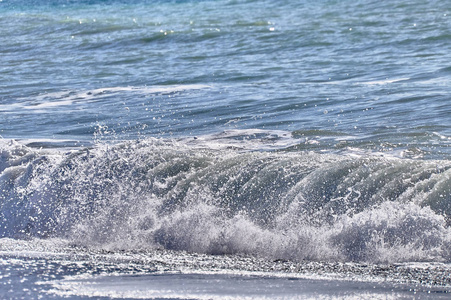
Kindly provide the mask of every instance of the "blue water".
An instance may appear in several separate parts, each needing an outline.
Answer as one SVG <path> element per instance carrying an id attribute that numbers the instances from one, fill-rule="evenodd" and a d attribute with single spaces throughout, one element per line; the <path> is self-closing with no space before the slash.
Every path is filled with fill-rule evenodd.
<path id="1" fill-rule="evenodd" d="M 369 0 L 339 1 L 268 1 L 264 0 L 170 1 L 135 0 L 131 1 L 42 1 L 0 0 L 0 238 L 0 249 L 9 255 L 19 250 L 60 252 L 107 251 L 129 253 L 158 250 L 209 255 L 246 255 L 268 261 L 395 264 L 408 262 L 441 264 L 449 271 L 451 238 L 451 106 L 451 13 L 448 1 L 373 1 Z M 431 279 L 443 273 L 431 270 Z M 433 279 L 446 286 L 450 281 Z"/>
<path id="2" fill-rule="evenodd" d="M 221 132 L 230 129 L 246 129 L 285 130 L 298 136 L 319 137 L 325 141 L 321 148 L 327 149 L 351 145 L 376 150 L 409 149 L 425 156 L 449 158 L 450 131 L 449 100 L 451 72 L 450 51 L 451 25 L 447 1 L 403 1 L 399 3 L 388 3 L 377 1 L 65 1 L 5 1 L 1 2 L 0 32 L 1 76 L 1 107 L 0 134 L 7 139 L 37 139 L 91 140 L 101 125 L 107 127 L 122 139 L 134 139 L 138 136 L 194 136 Z"/>

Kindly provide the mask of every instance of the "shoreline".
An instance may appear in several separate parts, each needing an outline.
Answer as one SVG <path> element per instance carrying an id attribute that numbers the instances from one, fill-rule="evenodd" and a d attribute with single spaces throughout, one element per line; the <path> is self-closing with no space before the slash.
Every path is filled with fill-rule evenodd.
<path id="1" fill-rule="evenodd" d="M 316 279 L 285 277 L 278 277 L 259 275 L 246 275 L 207 273 L 160 273 L 158 274 L 134 275 L 114 275 L 80 279 L 67 279 L 55 283 L 52 292 L 63 297 L 67 296 L 106 297 L 114 299 L 262 299 L 360 299 L 364 298 L 379 299 L 410 299 L 414 298 L 431 299 L 448 299 L 450 290 L 435 287 L 431 288 L 412 286 L 405 284 L 389 282 L 375 282 L 340 280 Z"/>
<path id="2" fill-rule="evenodd" d="M 312 298 L 333 299 L 356 299 L 360 297 L 382 299 L 419 298 L 447 299 L 451 291 L 451 265 L 442 263 L 367 264 L 346 262 L 323 262 L 270 260 L 244 255 L 212 255 L 162 250 L 130 251 L 99 251 L 68 247 L 47 248 L 45 244 L 41 249 L 25 242 L 22 249 L 0 250 L 0 270 L 4 277 L 10 279 L 0 288 L 0 296 L 9 296 L 8 291 L 14 290 L 18 299 L 24 296 L 33 300 L 43 295 L 50 299 L 86 299 L 92 297 L 101 298 L 147 299 L 293 299 L 308 299 Z"/>

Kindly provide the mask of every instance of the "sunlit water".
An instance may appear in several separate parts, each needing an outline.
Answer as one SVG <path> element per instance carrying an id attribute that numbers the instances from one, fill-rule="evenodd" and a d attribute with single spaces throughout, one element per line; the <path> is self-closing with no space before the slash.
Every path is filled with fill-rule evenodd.
<path id="1" fill-rule="evenodd" d="M 448 292 L 451 237 L 451 107 L 451 14 L 448 1 L 267 1 L 145 1 L 35 1 L 5 0 L 0 1 L 0 224 L 3 293 L 22 288 L 10 297 L 85 297 L 96 293 L 75 288 L 85 280 L 101 285 L 105 280 L 88 276 L 123 275 L 133 272 L 116 261 L 115 254 L 140 255 L 158 265 L 163 261 L 171 271 L 186 274 L 181 277 L 201 289 L 205 281 L 190 281 L 190 274 L 203 273 L 207 280 L 230 283 L 243 274 L 239 271 L 270 272 L 265 263 L 286 263 L 291 266 L 267 276 L 315 276 L 324 272 L 359 281 L 377 282 L 369 266 L 359 264 L 390 265 L 387 277 L 396 284 L 446 286 L 439 293 Z M 177 289 L 173 294 L 157 293 L 155 297 L 240 297 L 230 292 L 206 295 Z M 230 257 L 232 264 L 202 266 L 202 259 L 195 255 Z M 22 278 L 28 256 L 30 260 L 29 275 L 56 267 L 49 278 L 36 275 L 26 285 Z M 377 290 L 376 297 L 410 297 L 409 292 L 390 293 L 392 283 Z M 291 294 L 279 294 L 280 298 L 310 293 L 317 287 L 313 280 Z M 138 274 L 166 274 L 164 267 L 146 269 L 136 256 Z M 129 284 L 117 296 L 150 297 L 150 289 L 137 294 L 128 293 Z M 96 273 L 89 271 L 99 252 L 106 254 Z M 256 260 L 252 270 L 238 264 L 243 255 Z M 351 297 L 348 287 L 323 297 Z M 355 269 L 330 269 L 329 264 L 349 264 Z M 187 252 L 193 255 L 186 264 L 175 263 Z M 56 281 L 67 275 L 84 275 L 65 282 Z M 275 295 L 268 291 L 247 296 L 253 298 Z M 171 251 L 156 263 L 156 251 Z M 231 271 L 231 278 L 218 274 L 218 269 Z M 322 262 L 312 270 L 302 264 Z M 258 279 L 250 284 L 259 289 Z M 404 273 L 396 275 L 402 263 Z"/>

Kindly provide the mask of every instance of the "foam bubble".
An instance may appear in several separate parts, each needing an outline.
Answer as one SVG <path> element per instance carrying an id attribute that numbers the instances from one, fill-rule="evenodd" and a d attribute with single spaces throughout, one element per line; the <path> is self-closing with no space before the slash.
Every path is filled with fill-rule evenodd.
<path id="1" fill-rule="evenodd" d="M 423 161 L 375 156 L 347 156 L 312 152 L 266 151 L 245 151 L 227 148 L 192 145 L 184 140 L 147 139 L 116 144 L 98 144 L 93 147 L 70 152 L 51 149 L 33 150 L 15 142 L 2 142 L 0 161 L 0 186 L 2 190 L 0 213 L 0 232 L 2 237 L 28 237 L 65 239 L 77 245 L 97 249 L 156 249 L 160 248 L 210 254 L 247 254 L 274 259 L 388 262 L 415 261 L 449 261 L 451 257 L 448 249 L 451 244 L 448 206 L 451 165 L 446 161 Z"/>
<path id="2" fill-rule="evenodd" d="M 169 94 L 183 91 L 205 89 L 211 87 L 207 85 L 195 84 L 187 85 L 150 86 L 129 86 L 107 87 L 88 90 L 59 91 L 55 92 L 43 93 L 34 97 L 30 101 L 30 97 L 24 98 L 18 98 L 16 103 L 12 104 L 0 105 L 0 111 L 4 111 L 7 112 L 13 110 L 25 109 L 35 113 L 43 113 L 48 112 L 47 108 L 56 108 L 65 107 L 65 109 L 73 109 L 73 106 L 80 103 L 96 102 L 108 97 L 125 93 L 130 93 L 142 95 L 155 94 Z"/>

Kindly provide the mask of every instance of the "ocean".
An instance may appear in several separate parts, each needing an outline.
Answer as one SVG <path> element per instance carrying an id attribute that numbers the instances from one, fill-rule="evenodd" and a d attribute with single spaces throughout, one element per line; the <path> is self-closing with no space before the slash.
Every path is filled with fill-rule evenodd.
<path id="1" fill-rule="evenodd" d="M 0 298 L 11 299 L 431 299 L 447 299 L 451 290 L 451 47 L 451 8 L 448 1 L 298 0 L 42 0 L 0 0 Z"/>

